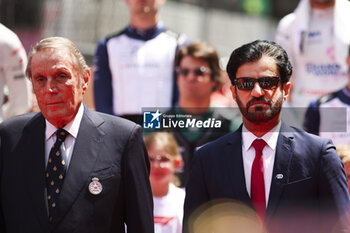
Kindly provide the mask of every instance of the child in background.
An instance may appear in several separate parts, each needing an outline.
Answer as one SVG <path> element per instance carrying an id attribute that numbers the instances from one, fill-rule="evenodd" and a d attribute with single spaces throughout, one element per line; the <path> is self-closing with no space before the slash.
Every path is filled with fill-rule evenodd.
<path id="1" fill-rule="evenodd" d="M 145 143 L 148 152 L 151 165 L 150 180 L 152 189 L 154 205 L 154 213 L 155 233 L 181 233 L 182 229 L 183 207 L 185 195 L 185 191 L 177 187 L 172 183 L 175 178 L 174 173 L 182 164 L 182 158 L 179 151 L 179 147 L 175 139 L 172 134 L 164 132 L 149 133 L 145 138 Z"/>

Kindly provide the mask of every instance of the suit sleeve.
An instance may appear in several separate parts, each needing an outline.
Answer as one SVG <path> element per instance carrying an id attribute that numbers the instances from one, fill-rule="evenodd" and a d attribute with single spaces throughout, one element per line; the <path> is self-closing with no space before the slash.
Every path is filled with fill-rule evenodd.
<path id="1" fill-rule="evenodd" d="M 109 66 L 108 54 L 107 49 L 107 43 L 106 39 L 101 39 L 98 43 L 96 52 L 94 58 L 94 95 L 95 107 L 97 111 L 102 112 L 113 115 L 113 102 L 112 81 L 112 77 L 111 72 Z"/>
<path id="2" fill-rule="evenodd" d="M 154 233 L 153 203 L 153 199 L 149 179 L 150 165 L 147 152 L 143 140 L 141 127 L 137 125 L 134 128 L 132 132 L 126 149 L 125 157 L 124 182 L 126 203 L 124 212 L 125 211 L 127 230 L 128 233 Z"/>
<path id="3" fill-rule="evenodd" d="M 183 233 L 187 233 L 191 232 L 191 218 L 193 218 L 192 214 L 195 214 L 196 209 L 200 207 L 203 204 L 209 201 L 209 195 L 207 191 L 204 176 L 204 171 L 201 160 L 200 151 L 196 151 L 194 157 L 189 176 L 187 185 L 186 186 L 186 194 L 184 206 L 183 230 Z"/>
<path id="4" fill-rule="evenodd" d="M 332 215 L 327 215 L 326 221 L 331 221 L 333 220 L 338 223 L 338 225 L 341 229 L 336 230 L 335 232 L 342 232 L 347 224 L 343 221 L 347 220 L 346 214 L 349 209 L 349 198 L 347 178 L 340 158 L 336 152 L 333 143 L 329 139 L 324 141 L 322 148 L 321 163 L 320 170 L 321 168 L 320 176 L 319 191 L 321 202 L 321 210 L 325 211 Z"/>

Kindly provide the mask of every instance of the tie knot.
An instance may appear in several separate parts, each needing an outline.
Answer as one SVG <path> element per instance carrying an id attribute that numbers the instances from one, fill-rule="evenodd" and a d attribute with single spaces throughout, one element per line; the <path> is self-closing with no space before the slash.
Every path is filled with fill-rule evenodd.
<path id="1" fill-rule="evenodd" d="M 262 139 L 255 139 L 252 144 L 256 151 L 260 151 L 261 152 L 265 146 L 266 144 L 266 142 Z"/>
<path id="2" fill-rule="evenodd" d="M 68 134 L 69 133 L 65 130 L 61 128 L 59 128 L 56 132 L 57 141 L 62 142 L 64 141 Z"/>

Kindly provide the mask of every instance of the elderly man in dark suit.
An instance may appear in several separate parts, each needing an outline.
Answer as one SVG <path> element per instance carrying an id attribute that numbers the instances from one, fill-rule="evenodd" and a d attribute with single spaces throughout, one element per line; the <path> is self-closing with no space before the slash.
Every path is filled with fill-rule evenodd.
<path id="1" fill-rule="evenodd" d="M 341 219 L 347 211 L 349 203 L 348 185 L 342 164 L 331 141 L 307 133 L 295 128 L 289 127 L 280 120 L 280 114 L 282 106 L 290 91 L 290 84 L 289 80 L 292 73 L 292 67 L 284 50 L 274 42 L 264 41 L 255 41 L 234 50 L 226 67 L 232 83 L 231 90 L 234 99 L 237 103 L 241 112 L 243 124 L 238 130 L 204 146 L 196 152 L 195 159 L 190 172 L 184 209 L 184 232 L 197 232 L 198 226 L 197 217 L 193 213 L 200 217 L 206 204 L 212 211 L 212 218 L 205 218 L 205 224 L 214 228 L 207 227 L 208 232 L 218 232 L 217 228 L 224 229 L 222 222 L 213 218 L 227 215 L 227 206 L 224 214 L 213 207 L 214 201 L 222 202 L 233 200 L 251 209 L 256 217 L 268 232 L 336 232 L 344 230 Z M 241 232 L 231 225 L 229 230 L 220 232 Z M 247 213 L 241 211 L 241 219 Z M 208 219 L 212 221 L 212 225 L 208 225 Z M 221 224 L 216 225 L 215 220 Z M 207 232 L 202 229 L 201 233 Z"/>
<path id="2" fill-rule="evenodd" d="M 82 103 L 90 75 L 90 71 L 77 47 L 70 40 L 59 37 L 53 37 L 41 40 L 30 53 L 27 74 L 31 81 L 41 112 L 18 116 L 2 123 L 0 130 L 1 147 L 0 152 L 0 214 L 0 232 L 13 233 L 21 232 L 36 233 L 66 233 L 70 232 L 83 233 L 97 233 L 124 232 L 126 227 L 128 232 L 141 233 L 153 233 L 153 212 L 152 195 L 149 182 L 149 162 L 142 138 L 141 128 L 136 124 L 117 117 L 91 111 Z"/>

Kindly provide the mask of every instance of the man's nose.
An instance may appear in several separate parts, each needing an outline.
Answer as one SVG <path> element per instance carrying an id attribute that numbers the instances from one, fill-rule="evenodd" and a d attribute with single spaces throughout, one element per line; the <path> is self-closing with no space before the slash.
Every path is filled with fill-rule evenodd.
<path id="1" fill-rule="evenodd" d="M 56 80 L 50 77 L 49 77 L 47 81 L 47 89 L 49 93 L 54 93 L 58 92 L 57 85 L 57 84 Z"/>
<path id="2" fill-rule="evenodd" d="M 265 94 L 264 89 L 260 87 L 259 83 L 257 81 L 254 85 L 253 89 L 251 91 L 251 95 L 255 97 L 257 97 L 264 96 Z"/>
<path id="3" fill-rule="evenodd" d="M 188 80 L 186 81 L 197 81 L 197 80 L 200 75 L 197 74 L 193 71 L 195 70 L 189 70 L 189 71 L 185 78 Z"/>

